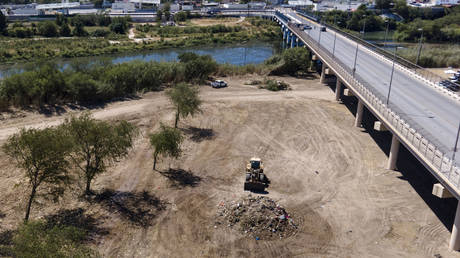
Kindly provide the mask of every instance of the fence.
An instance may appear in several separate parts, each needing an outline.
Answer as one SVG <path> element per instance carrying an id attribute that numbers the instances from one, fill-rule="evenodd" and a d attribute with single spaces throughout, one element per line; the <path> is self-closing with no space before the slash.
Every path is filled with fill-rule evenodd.
<path id="1" fill-rule="evenodd" d="M 353 76 L 352 69 L 333 56 L 331 52 L 317 43 L 308 35 L 304 33 L 298 28 L 294 26 L 290 26 L 291 30 L 296 33 L 298 37 L 305 41 L 305 43 L 335 70 L 336 74 L 344 79 L 352 87 L 354 91 L 362 97 L 363 101 L 367 102 L 368 106 L 372 108 L 381 119 L 386 121 L 396 132 L 399 136 L 401 141 L 407 144 L 421 156 L 427 163 L 431 167 L 439 171 L 434 171 L 442 178 L 455 187 L 457 193 L 460 182 L 460 170 L 457 165 L 448 154 L 448 149 L 444 147 L 426 134 L 422 135 L 423 128 L 416 129 L 408 123 L 409 119 L 405 118 L 398 114 L 403 114 L 403 112 L 393 105 L 391 107 L 385 104 L 386 97 L 380 94 L 370 85 L 358 75 Z"/>

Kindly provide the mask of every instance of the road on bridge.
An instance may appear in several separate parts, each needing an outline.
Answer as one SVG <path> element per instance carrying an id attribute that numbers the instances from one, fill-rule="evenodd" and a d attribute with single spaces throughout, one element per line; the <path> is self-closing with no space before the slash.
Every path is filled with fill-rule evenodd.
<path id="1" fill-rule="evenodd" d="M 451 155 L 455 144 L 456 136 L 460 119 L 460 102 L 440 92 L 433 87 L 418 79 L 412 77 L 404 71 L 395 68 L 394 72 L 389 101 L 390 108 L 393 109 L 415 129 L 428 139 L 445 153 Z M 334 52 L 335 57 L 351 69 L 353 68 L 355 57 L 357 43 L 331 30 L 321 33 L 319 25 L 292 11 L 289 11 L 284 13 L 295 22 L 307 23 L 312 26 L 312 30 L 304 30 L 304 36 L 308 34 L 311 38 L 332 53 Z M 356 60 L 356 76 L 360 77 L 372 87 L 372 91 L 376 92 L 386 100 L 388 94 L 391 74 L 392 70 L 392 62 L 382 60 L 375 55 L 367 51 L 366 52 L 361 44 L 358 48 L 358 52 Z M 457 155 L 455 159 L 458 165 L 460 162 L 460 155 Z M 334 38 L 336 37 L 335 47 L 334 51 Z"/>

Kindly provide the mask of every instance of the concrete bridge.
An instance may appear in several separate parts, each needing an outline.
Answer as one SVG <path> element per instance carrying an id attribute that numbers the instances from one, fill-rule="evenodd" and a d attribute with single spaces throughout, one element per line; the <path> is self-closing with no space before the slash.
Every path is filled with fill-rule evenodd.
<path id="1" fill-rule="evenodd" d="M 460 200 L 460 177 L 459 158 L 456 154 L 460 121 L 460 98 L 455 94 L 437 85 L 441 78 L 417 66 L 390 53 L 380 50 L 369 44 L 331 27 L 320 24 L 307 15 L 300 14 L 291 10 L 277 10 L 272 18 L 280 24 L 284 39 L 288 47 L 306 47 L 311 51 L 313 60 L 318 60 L 322 63 L 321 74 L 321 83 L 327 74 L 336 76 L 336 101 L 340 100 L 342 94 L 356 97 L 358 102 L 355 125 L 360 128 L 364 109 L 368 109 L 378 120 L 374 125 L 374 130 L 389 131 L 393 134 L 387 168 L 391 170 L 396 169 L 399 148 L 401 143 L 430 171 L 439 182 L 433 186 L 433 193 L 441 198 L 449 198 L 454 197 Z M 460 206 L 458 204 L 449 247 L 453 250 L 460 250 Z"/>

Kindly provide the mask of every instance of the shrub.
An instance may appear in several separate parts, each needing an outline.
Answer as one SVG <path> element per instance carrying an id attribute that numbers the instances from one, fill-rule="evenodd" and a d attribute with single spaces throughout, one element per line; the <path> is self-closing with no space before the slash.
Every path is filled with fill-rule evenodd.
<path id="1" fill-rule="evenodd" d="M 47 37 L 55 37 L 59 36 L 58 32 L 58 28 L 55 22 L 50 21 L 46 21 L 42 23 L 41 22 L 38 28 L 40 36 L 41 35 Z"/>
<path id="2" fill-rule="evenodd" d="M 39 221 L 34 221 L 22 225 L 14 236 L 13 241 L 12 252 L 15 257 L 87 257 L 93 257 L 97 256 L 95 252 L 83 245 L 83 241 L 86 235 L 86 232 L 75 227 L 69 226 L 59 226 L 49 227 L 45 222 Z"/>

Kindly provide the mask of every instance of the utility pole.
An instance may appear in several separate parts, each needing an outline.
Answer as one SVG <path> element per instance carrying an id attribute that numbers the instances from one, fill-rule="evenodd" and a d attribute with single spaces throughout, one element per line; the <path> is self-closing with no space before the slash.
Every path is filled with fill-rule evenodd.
<path id="1" fill-rule="evenodd" d="M 365 32 L 366 18 L 365 20 L 366 15 L 363 15 L 364 19 L 363 17 L 364 21 L 362 33 L 362 37 L 364 40 Z"/>
<path id="2" fill-rule="evenodd" d="M 423 35 L 423 28 L 419 28 L 418 31 L 421 31 L 421 37 L 420 35 L 419 45 L 418 54 L 416 60 L 416 65 L 418 65 L 419 60 L 422 48 L 423 41 L 422 43 Z"/>
<path id="3" fill-rule="evenodd" d="M 385 22 L 387 26 L 386 25 L 386 30 L 384 40 L 384 48 L 386 45 L 387 38 L 389 27 L 389 21 L 387 20 L 385 20 Z"/>
<path id="4" fill-rule="evenodd" d="M 321 35 L 321 27 L 319 30 L 319 36 L 318 43 L 318 47 L 320 45 Z M 321 25 L 320 24 L 320 26 L 321 26 Z"/>
<path id="5" fill-rule="evenodd" d="M 333 58 L 335 58 L 335 52 L 336 40 L 336 36 L 337 32 L 335 31 L 334 37 L 333 50 L 333 54 L 332 52 Z"/>

